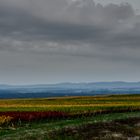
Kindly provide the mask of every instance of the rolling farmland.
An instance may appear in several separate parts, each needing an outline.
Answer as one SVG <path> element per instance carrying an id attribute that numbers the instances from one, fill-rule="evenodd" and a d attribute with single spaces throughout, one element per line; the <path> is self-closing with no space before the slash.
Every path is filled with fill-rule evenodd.
<path id="1" fill-rule="evenodd" d="M 106 96 L 97 96 L 77 97 L 66 97 L 50 98 L 30 99 L 4 99 L 0 100 L 0 112 L 11 111 L 60 111 L 70 113 L 79 113 L 92 112 L 108 110 L 114 111 L 125 110 L 139 110 L 140 106 L 140 95 L 110 95 Z"/>
<path id="2" fill-rule="evenodd" d="M 100 123 L 105 121 L 109 122 L 114 120 L 114 121 L 119 119 L 140 118 L 140 95 L 108 95 L 104 96 L 89 96 L 65 97 L 47 98 L 25 99 L 0 99 L 0 122 L 1 128 L 0 133 L 0 137 L 5 138 L 11 134 L 10 137 L 14 137 L 14 134 L 22 130 L 20 129 L 28 130 L 29 128 L 34 130 L 34 127 L 40 127 L 41 131 L 45 131 L 42 125 L 47 123 L 47 130 L 52 131 L 58 132 L 67 127 L 72 125 L 76 131 L 81 131 L 79 130 L 79 125 L 86 125 L 87 128 L 88 122 L 93 123 L 98 122 Z M 52 134 L 47 132 L 47 137 Z M 43 138 L 40 140 L 44 140 Z M 70 131 L 72 130 L 67 129 Z M 53 139 L 52 135 L 51 138 Z M 83 131 L 85 130 L 80 130 Z M 22 134 L 17 134 L 20 135 Z M 58 136 L 59 138 L 59 133 Z"/>

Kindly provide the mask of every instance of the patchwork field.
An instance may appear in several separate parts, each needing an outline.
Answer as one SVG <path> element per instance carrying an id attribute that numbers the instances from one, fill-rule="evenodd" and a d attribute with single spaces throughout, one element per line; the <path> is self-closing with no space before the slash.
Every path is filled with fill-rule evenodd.
<path id="1" fill-rule="evenodd" d="M 102 96 L 82 97 L 66 97 L 52 98 L 32 99 L 11 99 L 7 100 L 7 99 L 0 100 L 0 110 L 1 112 L 10 111 L 61 111 L 69 113 L 79 113 L 99 111 L 106 110 L 117 111 L 125 109 L 132 110 L 139 109 L 140 107 L 140 95 L 112 95 L 108 96 Z"/>
<path id="2" fill-rule="evenodd" d="M 96 124 L 98 126 L 96 123 L 103 124 L 105 128 L 105 122 L 107 123 L 106 125 L 110 127 L 111 124 L 116 122 L 110 122 L 112 121 L 135 118 L 137 120 L 137 124 L 140 123 L 140 95 L 107 95 L 109 96 L 75 97 L 61 97 L 57 98 L 23 99 L 1 99 L 0 102 L 0 140 L 13 140 L 13 138 L 16 140 L 22 139 L 24 134 L 24 139 L 27 140 L 33 139 L 37 140 L 56 139 L 61 139 L 62 135 L 60 136 L 62 130 L 66 135 L 65 139 L 80 139 L 80 129 L 83 133 L 85 127 L 86 130 Z M 133 130 L 132 136 L 138 135 L 139 136 L 140 134 L 134 132 Z M 56 136 L 52 137 L 53 132 L 55 132 Z M 72 137 L 73 136 L 73 130 L 76 136 Z M 119 122 L 119 127 L 121 127 L 121 122 Z M 40 135 L 44 135 L 44 137 L 40 138 Z M 139 126 L 135 129 L 139 130 Z M 88 135 L 88 130 L 85 135 Z M 133 126 L 132 130 L 136 128 Z M 127 134 L 125 132 L 125 139 Z M 71 137 L 67 137 L 69 134 Z M 91 126 L 89 127 L 89 122 Z M 112 128 L 113 130 L 116 128 Z M 114 131 L 111 133 L 115 133 Z M 94 140 L 94 134 L 93 137 Z"/>

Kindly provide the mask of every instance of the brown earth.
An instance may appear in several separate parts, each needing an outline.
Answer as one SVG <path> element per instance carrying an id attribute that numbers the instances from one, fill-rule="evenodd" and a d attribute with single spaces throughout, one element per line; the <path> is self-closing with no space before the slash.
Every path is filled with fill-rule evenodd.
<path id="1" fill-rule="evenodd" d="M 110 122 L 98 123 L 92 124 L 82 125 L 78 127 L 66 127 L 60 131 L 54 131 L 49 134 L 49 137 L 53 139 L 57 139 L 57 137 L 61 137 L 65 139 L 66 137 L 73 140 L 140 140 L 140 118 L 134 118 L 130 119 L 124 120 L 119 120 Z"/>

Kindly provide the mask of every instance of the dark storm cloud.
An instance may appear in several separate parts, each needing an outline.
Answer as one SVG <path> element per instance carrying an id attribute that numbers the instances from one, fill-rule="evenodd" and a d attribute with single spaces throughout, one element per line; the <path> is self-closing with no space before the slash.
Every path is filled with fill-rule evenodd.
<path id="1" fill-rule="evenodd" d="M 129 48 L 133 50 L 134 46 L 136 49 L 136 51 L 140 51 L 140 42 L 139 38 L 140 34 L 140 17 L 136 15 L 131 5 L 127 4 L 115 5 L 117 4 L 110 4 L 106 6 L 102 6 L 101 4 L 96 4 L 91 0 L 79 0 L 75 1 L 57 0 L 24 0 L 0 0 L 0 49 L 11 51 L 25 51 L 45 53 L 52 53 L 87 56 L 97 56 L 101 57 L 106 56 L 113 57 L 111 54 L 122 49 L 127 58 L 129 58 L 130 53 L 125 54 L 125 49 Z M 102 53 L 102 48 L 106 50 Z M 136 53 L 133 51 L 134 55 Z M 117 57 L 120 58 L 120 56 Z"/>

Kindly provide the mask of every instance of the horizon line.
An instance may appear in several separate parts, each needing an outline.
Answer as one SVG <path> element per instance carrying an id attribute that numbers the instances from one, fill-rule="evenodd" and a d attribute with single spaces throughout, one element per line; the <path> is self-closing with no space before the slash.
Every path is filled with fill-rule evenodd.
<path id="1" fill-rule="evenodd" d="M 0 83 L 0 86 L 28 86 L 43 85 L 51 85 L 66 84 L 84 84 L 99 83 L 140 83 L 140 81 L 96 81 L 98 82 L 92 81 L 94 82 L 63 82 L 49 83 L 37 83 L 39 84 L 35 83 L 23 84 L 17 84 L 13 83 L 15 84 Z"/>

